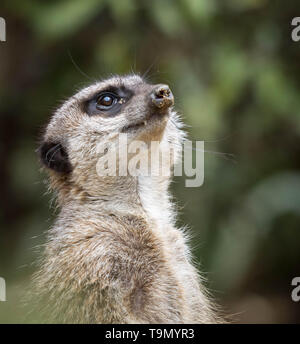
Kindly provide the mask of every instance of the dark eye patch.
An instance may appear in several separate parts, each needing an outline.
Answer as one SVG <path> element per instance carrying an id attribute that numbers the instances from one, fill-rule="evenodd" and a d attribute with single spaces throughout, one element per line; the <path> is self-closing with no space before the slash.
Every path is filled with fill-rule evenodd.
<path id="1" fill-rule="evenodd" d="M 97 93 L 90 99 L 84 102 L 84 111 L 90 116 L 101 115 L 107 117 L 112 117 L 118 115 L 123 107 L 125 106 L 129 99 L 133 96 L 133 92 L 123 86 L 119 87 L 111 86 Z"/>

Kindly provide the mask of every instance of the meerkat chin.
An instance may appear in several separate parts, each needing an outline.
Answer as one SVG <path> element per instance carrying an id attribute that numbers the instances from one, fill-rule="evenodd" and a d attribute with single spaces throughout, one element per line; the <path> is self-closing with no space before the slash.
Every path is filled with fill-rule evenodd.
<path id="1" fill-rule="evenodd" d="M 47 127 L 39 150 L 40 158 L 50 177 L 50 186 L 56 193 L 60 211 L 54 225 L 49 231 L 45 251 L 38 271 L 33 278 L 37 307 L 45 322 L 84 323 L 211 323 L 219 321 L 196 270 L 192 264 L 186 233 L 175 227 L 175 215 L 168 191 L 170 179 L 164 176 L 117 176 L 102 177 L 97 174 L 96 167 L 98 159 L 97 146 L 101 143 L 114 143 L 118 134 L 127 134 L 130 140 L 141 140 L 147 143 L 157 139 L 163 146 L 167 143 L 173 148 L 175 162 L 177 152 L 181 145 L 184 135 L 179 117 L 173 108 L 175 98 L 167 85 L 151 85 L 137 75 L 118 76 L 99 82 L 81 90 L 62 105 L 54 114 Z"/>

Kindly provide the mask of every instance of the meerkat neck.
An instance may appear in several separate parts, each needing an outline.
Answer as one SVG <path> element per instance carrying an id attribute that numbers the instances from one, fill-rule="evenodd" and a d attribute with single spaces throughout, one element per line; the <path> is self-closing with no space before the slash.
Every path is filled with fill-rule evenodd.
<path id="1" fill-rule="evenodd" d="M 172 205 L 168 191 L 168 187 L 169 183 L 168 179 L 140 176 L 138 179 L 138 193 L 142 206 L 148 217 L 158 227 L 162 229 L 167 226 L 174 224 L 175 218 L 174 211 L 173 213 Z"/>
<path id="2" fill-rule="evenodd" d="M 119 178 L 106 180 L 99 184 L 95 183 L 95 193 L 87 195 L 83 192 L 74 193 L 75 188 L 70 188 L 72 193 L 67 192 L 59 202 L 61 206 L 61 215 L 64 219 L 69 218 L 73 221 L 77 218 L 81 219 L 84 214 L 88 214 L 89 217 L 94 219 L 103 215 L 114 215 L 119 216 L 130 215 L 146 218 L 150 224 L 162 229 L 167 226 L 174 224 L 175 217 L 172 208 L 168 191 L 169 182 L 167 178 L 144 176 L 140 176 L 135 178 Z"/>

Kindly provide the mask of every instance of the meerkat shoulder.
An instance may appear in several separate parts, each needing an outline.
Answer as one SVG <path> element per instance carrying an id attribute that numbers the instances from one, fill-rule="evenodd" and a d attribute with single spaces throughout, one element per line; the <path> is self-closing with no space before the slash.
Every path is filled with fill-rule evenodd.
<path id="1" fill-rule="evenodd" d="M 54 226 L 49 232 L 44 255 L 34 281 L 40 296 L 39 301 L 50 322 L 88 323 L 216 323 L 218 319 L 195 268 L 191 262 L 189 249 L 186 238 L 182 231 L 174 227 L 175 215 L 168 192 L 169 178 L 165 176 L 144 176 L 129 175 L 101 176 L 97 171 L 99 144 L 118 144 L 118 135 L 126 133 L 130 142 L 134 140 L 141 140 L 149 147 L 152 140 L 159 141 L 164 148 L 170 141 L 174 159 L 183 137 L 178 116 L 173 107 L 174 99 L 168 85 L 150 85 L 137 75 L 122 77 L 113 77 L 85 88 L 72 97 L 54 114 L 45 132 L 40 150 L 41 160 L 50 174 L 50 186 L 57 192 L 60 212 Z M 119 159 L 116 164 L 119 169 Z"/>

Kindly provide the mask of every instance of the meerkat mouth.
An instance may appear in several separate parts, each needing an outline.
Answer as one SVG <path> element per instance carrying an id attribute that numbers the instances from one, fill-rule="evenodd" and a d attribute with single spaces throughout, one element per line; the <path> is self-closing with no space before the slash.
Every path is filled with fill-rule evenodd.
<path id="1" fill-rule="evenodd" d="M 164 122 L 166 117 L 167 117 L 167 114 L 154 114 L 149 118 L 134 124 L 123 127 L 122 132 L 131 132 L 146 129 L 146 130 L 149 129 L 155 125 L 159 125 L 159 124 Z"/>

